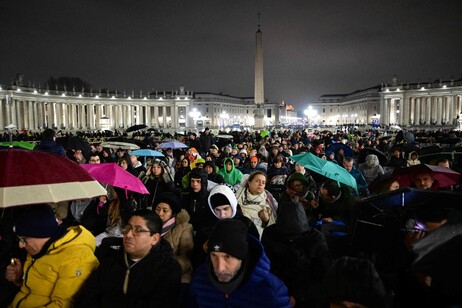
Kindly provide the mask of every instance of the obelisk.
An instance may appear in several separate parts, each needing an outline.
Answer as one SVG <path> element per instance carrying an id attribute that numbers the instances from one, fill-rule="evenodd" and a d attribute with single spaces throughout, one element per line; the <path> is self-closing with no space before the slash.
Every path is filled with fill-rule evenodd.
<path id="1" fill-rule="evenodd" d="M 256 34 L 256 42 L 255 65 L 255 81 L 254 96 L 255 108 L 254 112 L 255 118 L 255 122 L 254 129 L 260 129 L 264 127 L 264 84 L 263 61 L 262 32 L 260 28 L 260 18 L 261 14 L 259 14 L 259 21 L 258 28 Z"/>

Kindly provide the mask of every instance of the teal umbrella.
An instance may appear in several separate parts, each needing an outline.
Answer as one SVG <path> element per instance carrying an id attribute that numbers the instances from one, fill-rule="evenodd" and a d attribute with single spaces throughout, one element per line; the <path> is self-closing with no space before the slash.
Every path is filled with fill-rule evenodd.
<path id="1" fill-rule="evenodd" d="M 324 176 L 327 178 L 335 180 L 338 182 L 345 184 L 355 189 L 356 192 L 358 192 L 356 180 L 347 170 L 340 166 L 332 162 L 322 159 L 311 153 L 304 153 L 288 157 L 292 160 L 298 163 L 308 169 Z"/>

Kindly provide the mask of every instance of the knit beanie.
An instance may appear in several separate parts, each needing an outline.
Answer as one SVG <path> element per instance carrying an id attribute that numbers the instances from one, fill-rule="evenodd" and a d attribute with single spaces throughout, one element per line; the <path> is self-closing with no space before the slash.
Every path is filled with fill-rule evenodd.
<path id="1" fill-rule="evenodd" d="M 181 206 L 180 202 L 178 198 L 174 193 L 169 192 L 165 192 L 161 194 L 160 195 L 157 199 L 154 207 L 161 203 L 165 203 L 169 205 L 172 211 L 173 215 L 174 216 L 178 214 L 181 210 Z"/>
<path id="2" fill-rule="evenodd" d="M 247 236 L 247 229 L 244 223 L 239 220 L 231 219 L 224 219 L 218 221 L 215 225 L 209 237 L 208 244 L 207 243 L 208 252 L 222 252 L 230 255 L 238 259 L 243 260 L 247 258 L 248 247 Z"/>
<path id="3" fill-rule="evenodd" d="M 231 204 L 229 200 L 225 195 L 220 193 L 216 193 L 216 194 L 211 195 L 210 200 L 210 204 L 213 209 L 214 209 L 219 206 L 225 205 L 229 205 Z"/>
<path id="4" fill-rule="evenodd" d="M 49 205 L 45 204 L 38 204 L 36 205 L 32 205 L 24 209 L 24 211 L 17 221 L 14 227 L 14 231 L 16 235 L 35 238 L 45 238 L 52 237 L 57 234 L 59 230 L 59 226 L 52 209 Z"/>

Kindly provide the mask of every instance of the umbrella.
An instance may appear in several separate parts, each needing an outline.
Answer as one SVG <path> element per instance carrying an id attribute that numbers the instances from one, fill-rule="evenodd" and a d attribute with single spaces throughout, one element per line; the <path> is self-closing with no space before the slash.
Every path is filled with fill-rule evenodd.
<path id="1" fill-rule="evenodd" d="M 141 124 L 137 124 L 139 125 L 134 125 L 126 129 L 127 134 L 128 132 L 132 132 L 146 128 L 147 128 L 147 125 Z"/>
<path id="2" fill-rule="evenodd" d="M 347 145 L 343 143 L 339 142 L 338 143 L 334 143 L 329 145 L 327 148 L 327 150 L 329 150 L 335 153 L 335 154 L 339 151 L 337 150 L 343 149 L 344 151 L 344 156 L 347 157 L 353 157 L 353 153 L 351 148 Z"/>
<path id="3" fill-rule="evenodd" d="M 66 158 L 44 152 L 11 149 L 7 150 L 0 150 L 0 207 L 8 207 L 12 206 L 42 203 L 54 203 L 71 200 L 89 198 L 106 194 L 106 190 L 76 163 Z"/>
<path id="4" fill-rule="evenodd" d="M 461 174 L 448 168 L 426 164 L 417 165 L 405 168 L 396 168 L 393 172 L 393 174 L 397 179 L 401 187 L 409 187 L 413 185 L 413 177 L 420 173 L 427 172 L 433 175 L 434 179 L 438 182 L 438 187 L 442 188 L 457 184 L 459 182 Z"/>
<path id="5" fill-rule="evenodd" d="M 139 193 L 144 194 L 150 194 L 146 188 L 139 178 L 136 177 L 131 174 L 115 163 L 105 163 L 103 164 L 81 164 L 80 166 L 86 170 L 87 170 L 90 175 L 99 182 L 128 190 Z"/>
<path id="6" fill-rule="evenodd" d="M 263 130 L 260 134 L 261 137 L 264 138 L 265 138 L 265 137 L 270 135 L 270 131 L 268 130 Z"/>
<path id="7" fill-rule="evenodd" d="M 129 152 L 129 155 L 142 156 L 162 157 L 164 157 L 164 154 L 160 152 L 149 149 L 141 149 L 137 150 Z"/>
<path id="8" fill-rule="evenodd" d="M 363 163 L 366 161 L 366 157 L 371 154 L 373 154 L 377 156 L 379 160 L 381 166 L 384 166 L 388 164 L 389 159 L 387 154 L 377 149 L 373 148 L 366 147 L 359 151 L 358 156 L 358 163 Z"/>
<path id="9" fill-rule="evenodd" d="M 116 141 L 108 141 L 101 143 L 101 146 L 111 148 L 118 148 L 134 150 L 140 149 L 141 148 L 137 145 L 133 143 L 124 142 Z"/>
<path id="10" fill-rule="evenodd" d="M 391 127 L 390 125 L 390 130 L 399 130 L 399 131 L 403 129 L 399 126 L 397 125 L 392 125 Z"/>
<path id="11" fill-rule="evenodd" d="M 433 282 L 437 284 L 440 290 L 444 290 L 444 296 L 447 300 L 449 298 L 455 302 L 460 303 L 462 299 L 462 285 L 460 282 L 460 273 L 462 273 L 462 264 L 460 261 L 462 257 L 462 249 L 460 249 L 462 242 L 462 224 L 451 224 L 447 223 L 434 230 L 427 234 L 422 238 L 415 242 L 413 246 L 413 252 L 417 255 L 410 269 L 411 271 L 425 274 L 430 276 Z"/>
<path id="12" fill-rule="evenodd" d="M 344 168 L 334 163 L 320 158 L 311 153 L 303 153 L 288 157 L 292 160 L 309 169 L 326 177 L 347 185 L 353 187 L 357 193 L 358 191 L 356 181 L 354 177 Z"/>
<path id="13" fill-rule="evenodd" d="M 215 137 L 225 139 L 230 139 L 235 138 L 231 135 L 227 135 L 223 134 L 222 135 L 218 135 Z"/>
<path id="14" fill-rule="evenodd" d="M 5 148 L 9 148 L 11 147 L 16 148 L 20 148 L 29 150 L 33 150 L 36 144 L 25 141 L 14 141 L 12 142 L 3 142 L 1 143 L 1 147 Z"/>
<path id="15" fill-rule="evenodd" d="M 89 159 L 90 155 L 91 155 L 92 151 L 90 144 L 85 140 L 82 138 L 78 136 L 71 136 L 67 137 L 57 138 L 56 141 L 59 144 L 66 150 L 81 150 L 83 154 L 83 156 L 87 159 Z"/>
<path id="16" fill-rule="evenodd" d="M 161 143 L 158 147 L 157 145 L 156 149 L 169 149 L 167 148 L 176 149 L 183 148 L 187 148 L 189 147 L 180 142 L 176 141 L 168 141 L 163 143 Z"/>

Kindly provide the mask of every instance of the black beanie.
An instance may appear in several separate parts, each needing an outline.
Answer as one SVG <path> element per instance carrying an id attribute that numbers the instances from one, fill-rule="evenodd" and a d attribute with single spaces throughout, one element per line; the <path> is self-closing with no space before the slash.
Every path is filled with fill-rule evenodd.
<path id="1" fill-rule="evenodd" d="M 215 193 L 217 194 L 213 194 L 210 198 L 210 204 L 213 209 L 219 206 L 226 205 L 231 205 L 231 204 L 229 200 L 225 195 L 220 193 Z"/>
<path id="2" fill-rule="evenodd" d="M 24 211 L 17 221 L 14 227 L 14 231 L 16 235 L 35 238 L 45 238 L 52 237 L 57 234 L 59 230 L 59 226 L 52 209 L 49 205 L 45 204 L 38 204 L 36 205 L 32 205 L 24 209 Z"/>
<path id="3" fill-rule="evenodd" d="M 189 174 L 189 178 L 191 179 L 192 178 L 197 178 L 195 179 L 199 178 L 202 179 L 202 175 L 204 172 L 205 171 L 201 168 L 197 168 L 193 169 Z"/>
<path id="4" fill-rule="evenodd" d="M 179 213 L 180 213 L 181 209 L 181 205 L 179 200 L 177 196 L 173 193 L 169 192 L 164 192 L 157 198 L 156 203 L 153 209 L 154 211 L 156 206 L 160 203 L 165 203 L 169 205 L 171 209 L 174 216 Z"/>
<path id="5" fill-rule="evenodd" d="M 232 219 L 225 219 L 217 221 L 209 237 L 208 243 L 207 245 L 208 253 L 213 252 L 222 252 L 230 255 L 238 259 L 243 260 L 247 258 L 248 247 L 247 236 L 247 229 L 244 223 L 238 220 Z"/>

